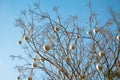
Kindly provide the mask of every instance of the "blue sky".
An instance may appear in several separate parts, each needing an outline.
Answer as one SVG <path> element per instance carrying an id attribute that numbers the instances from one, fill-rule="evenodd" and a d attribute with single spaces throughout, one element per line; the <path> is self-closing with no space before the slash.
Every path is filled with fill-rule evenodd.
<path id="1" fill-rule="evenodd" d="M 11 61 L 10 55 L 12 54 L 17 55 L 15 54 L 23 53 L 20 46 L 17 43 L 21 36 L 19 28 L 16 28 L 14 24 L 15 22 L 15 18 L 18 18 L 20 15 L 20 11 L 23 10 L 27 9 L 28 5 L 30 5 L 32 6 L 34 2 L 36 2 L 39 0 L 0 0 L 0 80 L 15 80 L 17 75 L 17 74 L 16 70 L 13 69 L 14 67 L 17 63 L 17 61 Z M 88 16 L 89 12 L 88 8 L 87 7 L 88 0 L 40 0 L 41 9 L 48 12 L 52 15 L 54 15 L 52 8 L 55 6 L 59 6 L 59 9 L 60 15 L 66 18 L 67 15 L 77 15 L 81 18 Z M 95 12 L 99 15 L 101 19 L 105 19 L 109 17 L 108 10 L 108 8 L 106 7 L 112 6 L 114 9 L 119 11 L 120 7 L 120 3 L 119 5 L 118 0 L 92 0 L 93 6 L 93 11 Z"/>

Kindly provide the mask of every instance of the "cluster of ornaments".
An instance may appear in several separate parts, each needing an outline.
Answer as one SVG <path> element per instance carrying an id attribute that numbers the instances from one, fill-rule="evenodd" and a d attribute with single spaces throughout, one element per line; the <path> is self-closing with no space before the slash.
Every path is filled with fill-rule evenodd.
<path id="1" fill-rule="evenodd" d="M 99 32 L 100 30 L 96 28 L 94 29 L 93 30 L 93 31 L 95 34 Z M 88 33 L 86 34 L 91 35 L 92 34 L 92 30 L 90 30 L 86 32 Z"/>

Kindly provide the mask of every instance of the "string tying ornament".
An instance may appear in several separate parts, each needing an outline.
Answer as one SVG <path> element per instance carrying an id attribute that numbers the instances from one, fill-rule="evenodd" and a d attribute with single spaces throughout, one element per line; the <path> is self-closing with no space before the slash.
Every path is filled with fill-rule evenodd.
<path id="1" fill-rule="evenodd" d="M 24 39 L 25 34 L 23 34 L 21 38 L 18 42 L 19 45 L 23 44 L 22 43 L 23 37 Z"/>
<path id="2" fill-rule="evenodd" d="M 42 56 L 40 60 L 43 62 L 45 61 L 45 58 L 43 57 Z"/>
<path id="3" fill-rule="evenodd" d="M 70 46 L 70 49 L 73 50 L 75 49 L 76 44 L 76 40 L 75 40 L 73 45 Z"/>
<path id="4" fill-rule="evenodd" d="M 30 34 L 33 30 L 33 26 L 31 26 L 29 31 L 28 32 L 28 33 L 25 37 L 25 39 L 28 43 Z"/>

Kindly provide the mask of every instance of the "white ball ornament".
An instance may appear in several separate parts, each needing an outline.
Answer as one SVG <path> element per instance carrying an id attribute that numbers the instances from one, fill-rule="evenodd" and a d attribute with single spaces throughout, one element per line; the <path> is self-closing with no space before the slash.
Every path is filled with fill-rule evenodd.
<path id="1" fill-rule="evenodd" d="M 102 70 L 103 66 L 101 64 L 97 64 L 96 67 L 96 68 L 98 71 Z"/>
<path id="2" fill-rule="evenodd" d="M 42 56 L 40 60 L 43 62 L 45 61 L 45 58 L 43 57 Z"/>
<path id="3" fill-rule="evenodd" d="M 79 38 L 79 35 L 76 35 L 75 37 L 76 39 Z"/>
<path id="4" fill-rule="evenodd" d="M 50 45 L 47 44 L 43 46 L 44 51 L 49 51 L 50 49 Z"/>
<path id="5" fill-rule="evenodd" d="M 25 36 L 25 40 L 28 41 L 29 41 L 29 37 Z"/>
<path id="6" fill-rule="evenodd" d="M 90 30 L 86 32 L 88 33 L 86 34 L 91 35 L 92 33 L 92 31 Z"/>
<path id="7" fill-rule="evenodd" d="M 54 31 L 58 32 L 59 31 L 59 27 L 54 27 Z"/>
<path id="8" fill-rule="evenodd" d="M 105 53 L 104 51 L 100 51 L 99 54 L 100 57 L 102 57 L 106 54 Z"/>
<path id="9" fill-rule="evenodd" d="M 120 34 L 118 34 L 117 37 L 118 40 L 120 40 Z"/>
<path id="10" fill-rule="evenodd" d="M 94 29 L 93 31 L 95 34 L 99 32 L 99 30 L 98 29 Z"/>
<path id="11" fill-rule="evenodd" d="M 73 46 L 72 44 L 70 47 L 71 50 L 74 50 L 75 48 L 74 44 Z"/>

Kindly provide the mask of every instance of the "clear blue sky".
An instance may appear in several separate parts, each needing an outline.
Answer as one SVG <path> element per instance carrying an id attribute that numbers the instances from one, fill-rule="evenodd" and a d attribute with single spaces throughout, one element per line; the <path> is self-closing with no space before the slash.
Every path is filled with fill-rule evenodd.
<path id="1" fill-rule="evenodd" d="M 20 46 L 17 43 L 17 42 L 20 38 L 21 37 L 19 28 L 14 27 L 15 19 L 16 18 L 20 16 L 20 10 L 26 10 L 28 5 L 33 5 L 33 3 L 39 1 L 37 0 L 0 0 L 0 80 L 15 80 L 17 75 L 17 72 L 12 68 L 17 64 L 16 61 L 11 61 L 10 55 L 12 54 L 17 55 L 15 54 L 23 53 Z M 67 15 L 78 15 L 83 18 L 87 16 L 85 15 L 89 14 L 89 11 L 87 7 L 88 0 L 40 0 L 41 4 L 41 9 L 48 12 L 52 15 L 54 15 L 52 9 L 54 6 L 58 6 L 60 7 L 59 9 L 60 15 L 65 17 Z M 94 12 L 98 13 L 102 18 L 103 19 L 104 19 L 110 16 L 108 16 L 108 12 L 107 7 L 111 6 L 116 10 L 120 11 L 120 3 L 118 6 L 118 0 L 92 0 L 93 6 L 93 8 Z"/>

